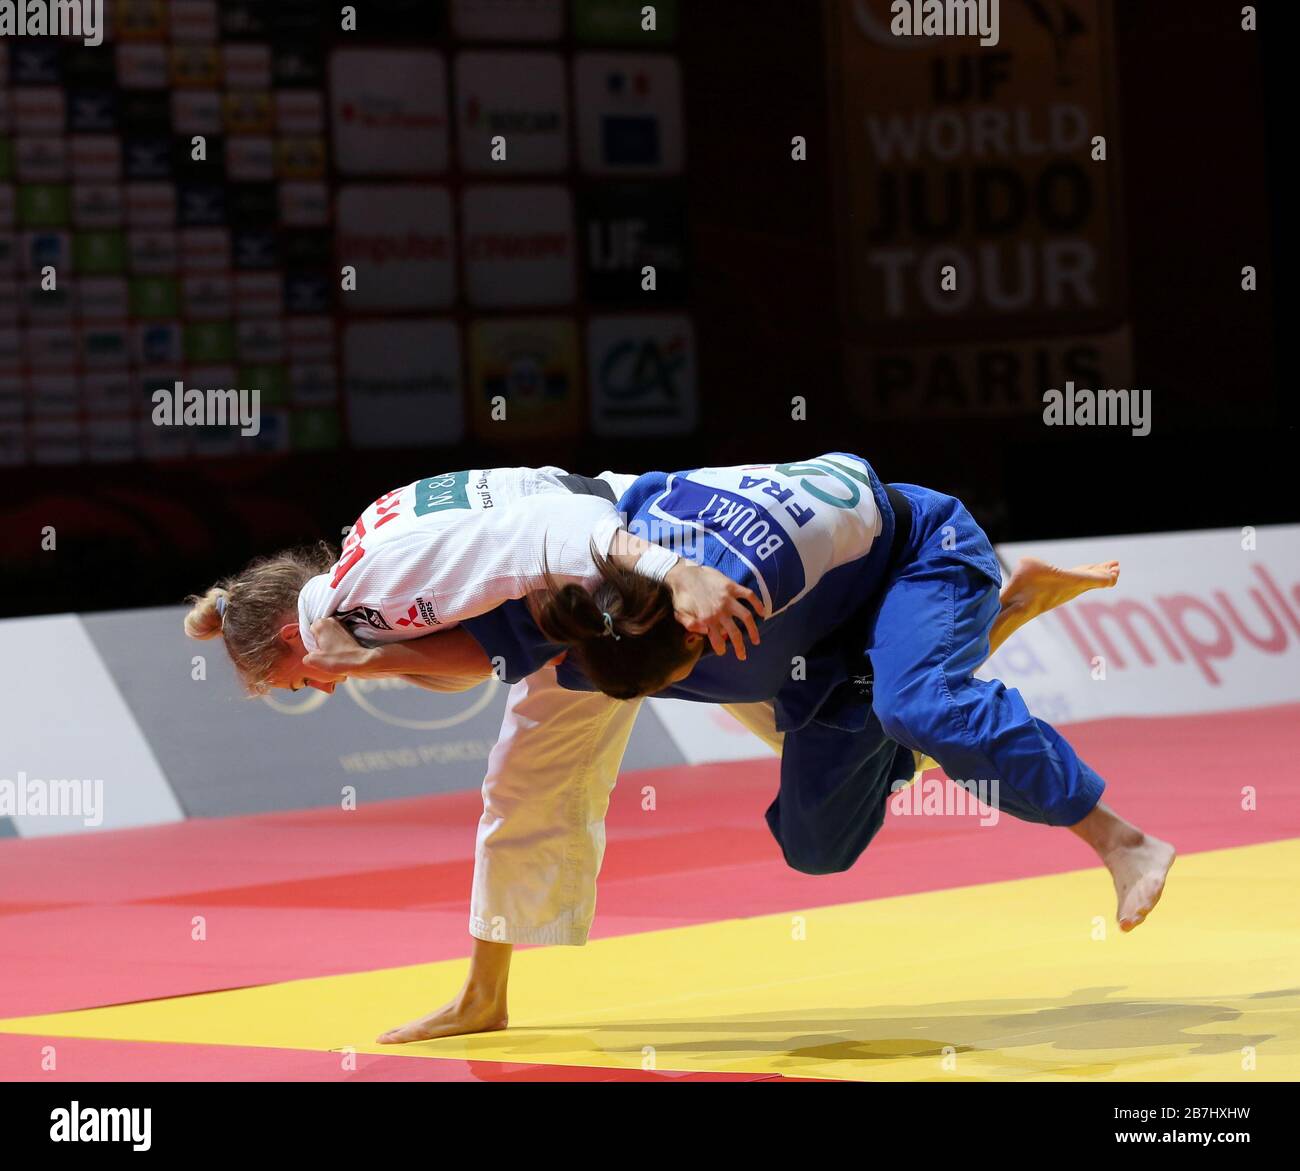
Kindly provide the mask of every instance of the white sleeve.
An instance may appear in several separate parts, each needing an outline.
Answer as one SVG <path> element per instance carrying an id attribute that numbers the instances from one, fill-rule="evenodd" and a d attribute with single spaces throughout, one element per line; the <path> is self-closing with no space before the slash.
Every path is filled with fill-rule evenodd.
<path id="1" fill-rule="evenodd" d="M 463 537 L 442 547 L 435 572 L 446 620 L 474 617 L 508 600 L 519 598 L 544 585 L 543 563 L 561 580 L 588 581 L 597 575 L 591 549 L 607 555 L 623 521 L 614 504 L 598 496 L 563 493 L 540 493 L 512 503 L 508 509 L 483 513 L 465 523 Z"/>
<path id="2" fill-rule="evenodd" d="M 309 627 L 312 619 L 339 611 L 375 611 L 384 625 L 385 637 L 419 637 L 487 612 L 544 585 L 543 564 L 561 581 L 589 582 L 597 575 L 591 549 L 607 554 L 623 521 L 614 504 L 600 497 L 556 492 L 526 496 L 499 510 L 476 511 L 432 530 L 417 529 L 379 544 L 369 551 L 336 589 L 314 581 L 299 595 L 300 626 Z M 398 625 L 405 615 L 419 615 L 422 624 Z"/>
<path id="3" fill-rule="evenodd" d="M 313 576 L 300 591 L 297 605 L 299 620 L 299 631 L 306 651 L 313 652 L 319 649 L 315 636 L 311 631 L 312 622 L 333 614 L 333 604 L 334 600 L 330 586 L 330 573 Z"/>
<path id="4" fill-rule="evenodd" d="M 597 878 L 605 848 L 605 814 L 641 701 L 617 701 L 597 692 L 569 691 L 559 686 L 554 668 L 544 668 L 512 686 L 498 742 L 493 749 L 483 787 L 484 809 L 478 829 L 469 932 L 483 940 L 521 944 L 584 945 L 594 916 Z"/>

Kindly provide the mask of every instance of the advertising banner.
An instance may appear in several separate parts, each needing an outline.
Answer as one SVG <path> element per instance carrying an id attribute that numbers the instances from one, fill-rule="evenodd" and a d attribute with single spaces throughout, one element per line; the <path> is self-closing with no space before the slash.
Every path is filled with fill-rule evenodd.
<path id="1" fill-rule="evenodd" d="M 1043 391 L 1072 376 L 1088 387 L 1127 386 L 1133 364 L 1126 322 L 1124 256 L 1119 210 L 1120 183 L 1113 94 L 1116 60 L 1107 0 L 1072 0 L 1067 4 L 1001 3 L 997 44 L 983 44 L 978 36 L 894 36 L 889 0 L 827 0 L 833 130 L 832 183 L 836 195 L 847 374 L 858 411 L 866 418 L 936 418 L 986 414 L 1028 414 L 1041 407 Z"/>

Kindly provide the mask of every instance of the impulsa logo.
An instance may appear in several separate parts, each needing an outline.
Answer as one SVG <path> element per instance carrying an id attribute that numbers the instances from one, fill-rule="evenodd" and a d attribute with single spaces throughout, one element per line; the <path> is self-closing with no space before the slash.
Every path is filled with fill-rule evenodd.
<path id="1" fill-rule="evenodd" d="M 1165 668 L 1171 665 L 1195 671 L 1212 688 L 1223 687 L 1225 674 L 1239 658 L 1251 657 L 1255 665 L 1241 667 L 1246 671 L 1259 671 L 1259 655 L 1288 658 L 1300 653 L 1300 581 L 1286 581 L 1286 568 L 1256 564 L 1230 588 L 1154 591 L 1144 597 L 1084 598 L 1052 614 L 1089 665 L 1099 657 L 1120 673 L 1131 668 Z"/>

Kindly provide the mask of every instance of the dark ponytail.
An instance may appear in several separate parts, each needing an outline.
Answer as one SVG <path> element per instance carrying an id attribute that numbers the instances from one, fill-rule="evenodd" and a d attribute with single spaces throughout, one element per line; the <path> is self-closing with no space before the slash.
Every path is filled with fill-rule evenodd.
<path id="1" fill-rule="evenodd" d="M 675 619 L 672 595 L 667 586 L 620 567 L 593 547 L 592 556 L 602 581 L 593 591 L 574 583 L 559 583 L 544 563 L 545 590 L 533 602 L 534 618 L 547 641 L 568 646 L 586 675 L 600 691 L 615 698 L 628 699 L 650 694 L 662 688 L 671 674 L 692 658 L 686 629 Z"/>

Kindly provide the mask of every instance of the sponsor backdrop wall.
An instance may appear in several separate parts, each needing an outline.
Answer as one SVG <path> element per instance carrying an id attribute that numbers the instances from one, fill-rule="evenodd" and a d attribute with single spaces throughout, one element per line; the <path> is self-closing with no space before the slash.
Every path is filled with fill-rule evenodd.
<path id="1" fill-rule="evenodd" d="M 104 45 L 19 38 L 0 43 L 0 466 L 247 455 L 233 427 L 154 427 L 151 394 L 170 387 L 259 389 L 265 416 L 254 448 L 269 452 L 451 446 L 487 428 L 493 399 L 514 414 L 514 438 L 612 434 L 672 435 L 695 428 L 693 330 L 685 311 L 684 133 L 675 0 L 660 0 L 655 32 L 640 28 L 640 7 L 620 0 L 381 0 L 358 4 L 357 30 L 342 31 L 340 9 L 314 0 L 112 0 Z M 646 316 L 642 266 L 655 265 L 660 283 Z M 48 267 L 58 285 L 41 287 Z"/>
<path id="2" fill-rule="evenodd" d="M 0 801 L 13 799 L 21 779 L 103 781 L 105 828 L 332 804 L 352 785 L 363 802 L 479 786 L 501 717 L 506 689 L 494 681 L 461 695 L 440 696 L 402 683 L 348 684 L 331 697 L 313 691 L 256 700 L 241 699 L 222 648 L 188 641 L 181 635 L 181 609 L 168 608 L 0 621 L 0 659 L 21 666 L 0 674 Z M 1300 525 L 1005 546 L 999 551 L 1008 562 L 1029 551 L 1065 565 L 1119 557 L 1124 568 L 1117 590 L 1091 593 L 1021 630 L 985 671 L 1022 690 L 1035 713 L 1058 724 L 1114 717 L 1198 713 L 1300 702 Z M 624 763 L 627 770 L 762 757 L 771 753 L 717 707 L 656 699 L 644 707 Z M 86 829 L 83 819 L 25 813 L 0 806 L 0 834 L 30 836 Z"/>

